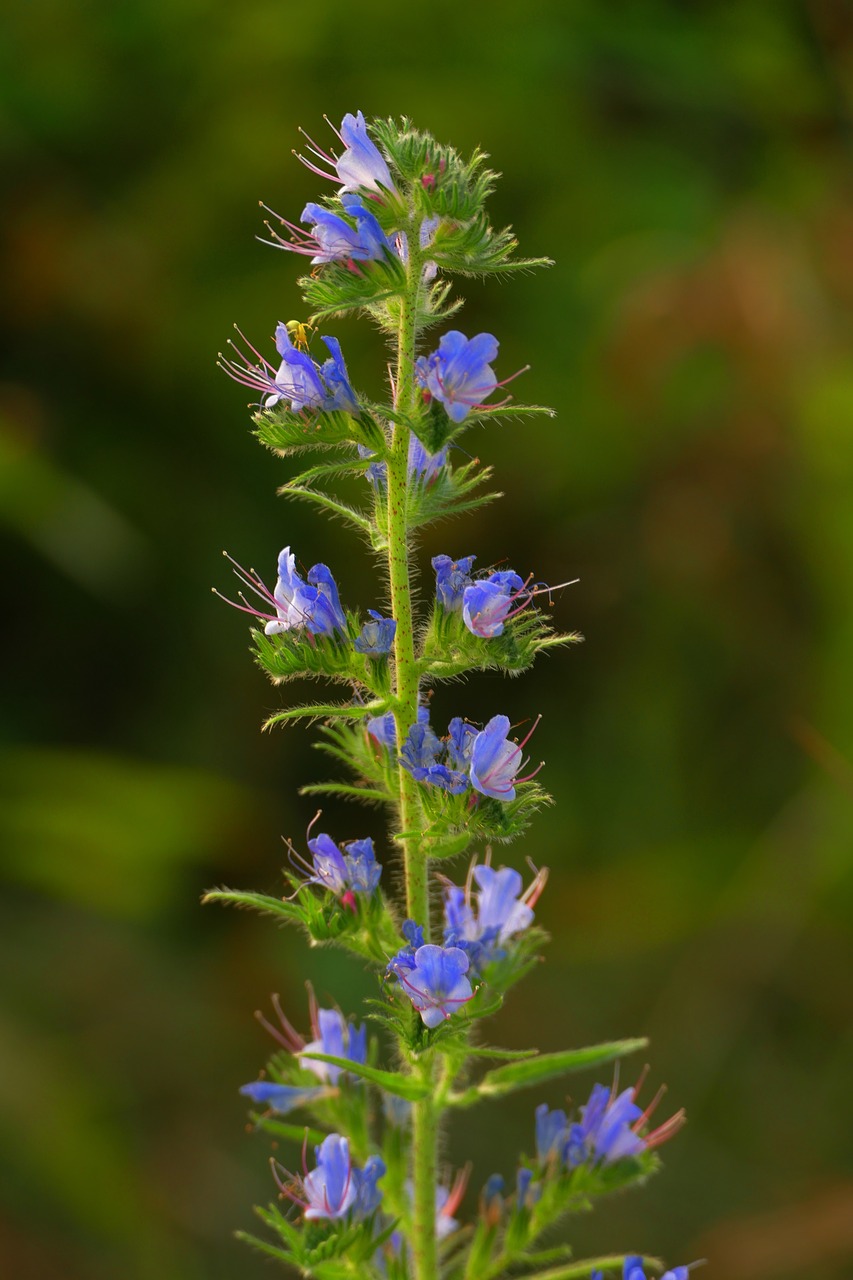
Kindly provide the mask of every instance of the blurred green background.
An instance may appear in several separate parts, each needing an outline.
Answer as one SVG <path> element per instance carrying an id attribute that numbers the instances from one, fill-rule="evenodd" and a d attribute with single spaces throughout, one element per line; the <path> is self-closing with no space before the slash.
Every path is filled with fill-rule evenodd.
<path id="1" fill-rule="evenodd" d="M 664 0 L 392 5 L 191 0 L 29 0 L 4 14 L 0 140 L 4 162 L 0 515 L 7 538 L 0 820 L 4 873 L 0 1023 L 0 1273 L 30 1280 L 248 1280 L 271 1272 L 229 1235 L 270 1192 L 265 1139 L 247 1136 L 237 1086 L 254 1075 L 269 1049 L 251 1015 L 273 989 L 304 1028 L 304 979 L 349 1010 L 370 987 L 350 962 L 253 917 L 197 906 L 202 889 L 221 882 L 276 891 L 284 834 L 300 838 L 314 807 L 295 792 L 324 768 L 303 729 L 260 735 L 262 715 L 301 692 L 272 690 L 250 663 L 246 625 L 208 590 L 230 586 L 221 548 L 272 576 L 279 547 L 331 564 L 350 606 L 382 603 L 375 567 L 352 534 L 274 496 L 289 471 L 250 439 L 244 393 L 213 366 L 235 320 L 256 341 L 299 312 L 295 260 L 259 245 L 259 198 L 293 218 L 321 185 L 291 157 L 299 125 L 328 142 L 322 113 L 404 114 L 464 150 L 482 143 L 505 176 L 493 204 L 494 222 L 515 224 L 524 252 L 554 256 L 556 268 L 501 285 L 471 283 L 461 328 L 500 337 L 499 377 L 531 361 L 520 395 L 558 407 L 559 419 L 496 427 L 464 441 L 494 466 L 507 500 L 466 523 L 431 530 L 420 555 L 476 553 L 551 582 L 580 577 L 556 602 L 556 621 L 587 639 L 517 683 L 487 677 L 438 692 L 436 717 L 546 714 L 535 741 L 557 804 L 509 855 L 553 868 L 538 916 L 554 935 L 547 962 L 501 1015 L 494 1042 L 548 1049 L 641 1032 L 652 1036 L 653 1077 L 691 1117 L 654 1184 L 576 1224 L 577 1248 L 661 1252 L 673 1262 L 705 1256 L 724 1280 L 838 1280 L 853 1273 L 851 840 L 853 779 L 853 367 L 851 363 L 853 15 L 844 0 Z M 532 1145 L 532 1105 L 563 1098 L 561 1088 L 465 1116 L 445 1145 L 448 1165 L 475 1159 L 473 1189 Z M 385 353 L 366 325 L 337 324 L 356 385 L 376 389 Z M 327 806 L 327 826 L 341 838 L 373 832 L 392 861 L 373 814 Z"/>

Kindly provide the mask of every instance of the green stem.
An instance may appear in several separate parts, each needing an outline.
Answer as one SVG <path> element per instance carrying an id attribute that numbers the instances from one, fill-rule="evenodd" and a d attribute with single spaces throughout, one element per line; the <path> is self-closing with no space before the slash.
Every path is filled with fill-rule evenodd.
<path id="1" fill-rule="evenodd" d="M 395 716 L 397 740 L 400 745 L 417 718 L 419 698 L 419 669 L 414 650 L 414 626 L 409 566 L 408 463 L 410 429 L 395 422 L 387 468 L 388 556 L 391 609 L 397 624 L 395 638 Z M 437 1280 L 435 1211 L 438 1117 L 431 1096 L 413 1105 L 413 1222 L 412 1238 L 415 1280 Z M 425 939 L 429 939 L 428 861 L 419 835 L 423 819 L 415 781 L 407 771 L 398 767 L 398 807 L 403 839 L 407 914 L 424 927 Z M 418 244 L 419 228 L 413 217 L 408 228 L 408 288 L 401 302 L 397 352 L 395 408 L 402 413 L 414 412 L 416 400 L 415 365 L 422 265 Z M 428 1058 L 421 1066 L 428 1081 L 432 1079 L 433 1065 Z"/>
<path id="2" fill-rule="evenodd" d="M 417 720 L 419 693 L 419 669 L 414 650 L 414 630 L 409 565 L 408 472 L 409 427 L 395 423 L 387 472 L 388 534 L 388 555 L 391 607 L 397 625 L 395 637 L 396 723 L 398 743 L 402 743 L 409 729 Z M 398 337 L 395 408 L 406 413 L 413 411 L 416 391 L 415 364 L 421 265 L 420 254 L 410 248 L 409 288 L 401 303 Z M 426 862 L 418 835 L 408 834 L 403 843 L 408 916 L 422 925 L 427 939 L 429 935 L 428 887 Z M 418 832 L 422 819 L 416 784 L 408 771 L 398 769 L 399 790 L 398 799 L 401 829 L 409 834 Z M 417 243 L 417 230 L 410 228 L 408 244 Z"/>

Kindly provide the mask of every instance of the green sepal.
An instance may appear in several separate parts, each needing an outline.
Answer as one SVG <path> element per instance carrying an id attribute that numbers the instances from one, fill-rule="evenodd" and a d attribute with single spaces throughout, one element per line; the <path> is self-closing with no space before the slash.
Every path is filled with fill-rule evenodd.
<path id="1" fill-rule="evenodd" d="M 410 1101 L 418 1101 L 430 1095 L 432 1086 L 413 1075 L 406 1075 L 396 1072 L 390 1072 L 364 1064 L 353 1063 L 350 1059 L 321 1053 L 312 1053 L 308 1056 L 312 1060 L 343 1068 L 349 1073 L 377 1086 L 385 1091 Z"/>
<path id="2" fill-rule="evenodd" d="M 538 653 L 547 649 L 581 642 L 583 638 L 578 632 L 555 634 L 546 616 L 537 608 L 530 606 L 506 623 L 502 634 L 489 639 L 475 635 L 464 623 L 461 610 L 449 612 L 437 603 L 424 638 L 420 668 L 422 675 L 433 680 L 452 679 L 471 670 L 501 670 L 513 676 L 531 667 Z"/>
<path id="3" fill-rule="evenodd" d="M 381 448 L 383 443 L 381 428 L 372 417 L 367 407 L 357 416 L 338 410 L 321 411 L 308 414 L 304 411 L 296 413 L 280 404 L 254 414 L 255 437 L 269 449 L 282 456 L 308 449 L 329 449 L 348 444 L 361 444 L 372 449 Z"/>
<path id="4" fill-rule="evenodd" d="M 389 252 L 385 259 L 359 262 L 354 273 L 340 262 L 325 263 L 317 275 L 304 276 L 296 282 L 311 313 L 311 323 L 361 310 L 371 315 L 394 299 L 402 297 L 406 289 L 406 272 L 399 258 Z"/>
<path id="5" fill-rule="evenodd" d="M 527 1088 L 562 1075 L 583 1070 L 610 1062 L 644 1048 L 649 1044 L 646 1038 L 636 1038 L 597 1045 L 578 1050 L 570 1050 L 537 1056 L 503 1066 L 489 1072 L 475 1085 L 461 1093 L 448 1097 L 448 1105 L 466 1107 L 485 1099 L 499 1098 L 520 1089 Z"/>
<path id="6" fill-rule="evenodd" d="M 320 1280 L 340 1280 L 353 1274 L 353 1263 L 357 1264 L 360 1275 L 372 1277 L 378 1275 L 370 1263 L 375 1249 L 374 1224 L 372 1218 L 353 1224 L 346 1221 L 306 1220 L 298 1226 L 287 1219 L 274 1203 L 265 1208 L 256 1207 L 256 1213 L 264 1223 L 279 1239 L 284 1247 L 279 1248 L 246 1232 L 238 1232 L 238 1237 L 270 1256 L 286 1261 L 306 1275 L 316 1276 Z M 347 1262 L 342 1265 L 338 1260 L 345 1257 Z"/>
<path id="7" fill-rule="evenodd" d="M 543 806 L 552 803 L 551 797 L 534 781 L 517 784 L 515 800 L 502 801 L 469 790 L 457 796 L 427 784 L 419 784 L 419 794 L 428 825 L 421 834 L 428 857 L 452 856 L 462 852 L 474 841 L 508 843 L 526 830 L 534 814 Z M 477 802 L 472 808 L 469 803 L 473 794 Z"/>
<path id="8" fill-rule="evenodd" d="M 345 724 L 338 721 L 321 727 L 322 739 L 314 744 L 315 749 L 333 757 L 356 775 L 358 782 L 368 784 L 355 786 L 335 781 L 309 785 L 302 790 L 302 794 L 335 794 L 350 798 L 391 803 L 395 802 L 394 768 L 388 752 L 373 740 L 364 727 Z M 387 707 L 372 714 L 381 714 Z"/>
<path id="9" fill-rule="evenodd" d="M 285 879 L 295 892 L 290 901 L 251 891 L 233 890 L 225 887 L 207 891 L 202 898 L 202 904 L 218 902 L 241 909 L 248 909 L 302 927 L 315 945 L 333 944 L 343 947 L 372 962 L 384 964 L 390 951 L 398 946 L 398 930 L 382 893 L 378 889 L 369 895 L 354 893 L 355 910 L 348 909 L 330 892 L 323 890 L 318 891 L 285 872 Z"/>
<path id="10" fill-rule="evenodd" d="M 354 643 L 361 631 L 361 619 L 347 611 L 347 631 L 343 637 L 339 634 L 311 636 L 303 627 L 269 635 L 257 627 L 252 632 L 256 662 L 276 684 L 293 679 L 321 677 L 353 686 L 360 686 L 376 699 L 383 699 L 377 705 L 386 706 L 391 693 L 388 656 L 371 657 L 357 652 Z"/>

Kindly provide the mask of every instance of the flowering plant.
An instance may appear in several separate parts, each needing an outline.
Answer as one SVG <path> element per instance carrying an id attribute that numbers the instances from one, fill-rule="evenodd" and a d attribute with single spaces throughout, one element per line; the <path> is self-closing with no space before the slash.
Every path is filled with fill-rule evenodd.
<path id="1" fill-rule="evenodd" d="M 453 447 L 464 429 L 508 415 L 552 412 L 499 397 L 497 338 L 447 328 L 433 345 L 423 336 L 458 313 L 449 289 L 453 275 L 500 275 L 546 262 L 516 257 L 512 232 L 493 230 L 484 208 L 495 179 L 478 151 L 469 160 L 403 121 L 366 122 L 361 112 L 342 120 L 337 154 L 309 142 L 308 167 L 338 188 L 292 222 L 273 214 L 268 244 L 310 259 L 313 269 L 298 282 L 311 320 L 277 324 L 277 367 L 244 339 L 220 363 L 233 378 L 259 393 L 255 434 L 280 457 L 315 450 L 322 458 L 286 482 L 284 493 L 311 502 L 349 523 L 387 563 L 387 616 L 371 608 L 365 618 L 343 607 L 333 571 L 321 563 L 302 571 L 290 546 L 280 551 L 275 585 L 233 563 L 241 586 L 235 606 L 253 616 L 256 659 L 275 683 L 309 674 L 347 687 L 347 697 L 281 709 L 267 723 L 321 719 L 325 747 L 354 777 L 305 787 L 307 793 L 351 797 L 385 806 L 402 860 L 405 903 L 393 901 L 371 838 L 307 833 L 305 851 L 292 847 L 282 897 L 219 888 L 206 896 L 300 924 L 313 944 L 335 943 L 373 968 L 381 987 L 366 1016 L 384 1031 L 387 1053 L 341 1010 L 310 1007 L 311 1040 L 297 1033 L 274 996 L 276 1023 L 260 1018 L 278 1046 L 259 1080 L 243 1086 L 256 1128 L 302 1146 L 302 1156 L 272 1162 L 279 1201 L 259 1211 L 271 1238 L 247 1237 L 259 1250 L 319 1280 L 358 1276 L 389 1280 L 495 1280 L 511 1273 L 556 1280 L 621 1271 L 627 1280 L 642 1280 L 644 1263 L 636 1254 L 572 1261 L 565 1247 L 542 1248 L 541 1237 L 556 1221 L 609 1192 L 641 1182 L 658 1167 L 656 1149 L 682 1123 L 681 1113 L 651 1128 L 657 1098 L 643 1110 L 639 1088 L 597 1084 L 575 1112 L 540 1105 L 531 1126 L 531 1153 L 518 1159 L 511 1187 L 499 1173 L 486 1179 L 473 1220 L 461 1225 L 467 1170 L 443 1186 L 436 1156 L 441 1127 L 455 1111 L 615 1061 L 644 1047 L 643 1040 L 625 1040 L 547 1054 L 484 1047 L 478 1028 L 534 965 L 545 936 L 533 921 L 547 871 L 535 869 L 527 887 L 516 868 L 492 865 L 491 842 L 510 842 L 547 798 L 524 753 L 539 719 L 519 738 L 500 711 L 481 726 L 456 715 L 442 735 L 430 722 L 431 687 L 479 669 L 518 673 L 543 650 L 578 638 L 553 633 L 536 600 L 553 589 L 506 569 L 475 572 L 475 556 L 434 555 L 435 591 L 428 618 L 415 616 L 412 553 L 415 531 L 489 501 L 488 472 L 475 460 L 457 464 Z M 308 350 L 314 328 L 351 312 L 365 314 L 396 347 L 387 400 L 374 403 L 353 388 L 337 338 L 320 335 L 329 356 L 319 363 Z M 342 501 L 333 486 L 347 474 L 364 481 L 360 506 Z M 461 885 L 437 870 L 473 847 L 475 855 Z M 432 887 L 441 889 L 444 921 L 438 922 Z M 666 1274 L 684 1280 L 685 1267 Z"/>

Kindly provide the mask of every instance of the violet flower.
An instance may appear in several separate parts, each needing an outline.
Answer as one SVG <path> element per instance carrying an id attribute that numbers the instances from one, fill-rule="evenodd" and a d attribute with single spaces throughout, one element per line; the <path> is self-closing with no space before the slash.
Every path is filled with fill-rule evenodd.
<path id="1" fill-rule="evenodd" d="M 433 558 L 431 563 L 436 575 L 436 597 L 439 604 L 448 612 L 462 610 L 464 591 L 474 583 L 469 573 L 477 556 L 471 555 L 454 560 L 449 556 L 443 554 Z"/>
<path id="2" fill-rule="evenodd" d="M 515 776 L 522 764 L 523 748 L 538 724 L 539 716 L 520 744 L 508 741 L 507 736 L 511 727 L 508 717 L 499 715 L 492 718 L 474 741 L 470 769 L 471 785 L 480 793 L 504 801 L 512 801 L 515 797 L 515 782 L 529 781 L 539 770 L 520 779 Z"/>
<path id="3" fill-rule="evenodd" d="M 493 335 L 484 332 L 468 340 L 460 331 L 450 331 L 442 336 L 437 350 L 430 355 L 418 359 L 416 368 L 419 384 L 432 396 L 443 404 L 452 422 L 459 424 L 493 392 L 498 383 L 490 362 L 496 358 L 499 344 Z"/>
<path id="4" fill-rule="evenodd" d="M 389 969 L 397 977 L 404 992 L 428 1028 L 435 1028 L 450 1017 L 463 1004 L 472 999 L 474 993 L 466 974 L 469 967 L 468 956 L 459 948 L 426 944 L 418 947 L 412 956 L 399 955 L 390 962 Z"/>

